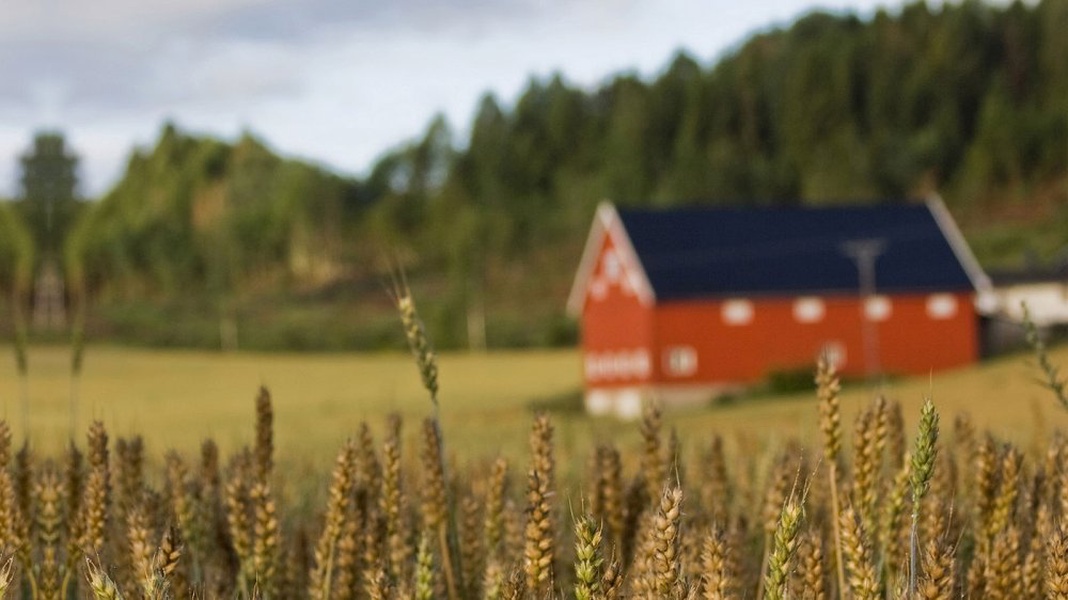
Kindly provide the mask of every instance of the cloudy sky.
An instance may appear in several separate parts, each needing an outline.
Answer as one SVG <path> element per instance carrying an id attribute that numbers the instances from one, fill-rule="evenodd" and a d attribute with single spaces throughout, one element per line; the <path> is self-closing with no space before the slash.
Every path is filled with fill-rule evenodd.
<path id="1" fill-rule="evenodd" d="M 482 93 L 492 91 L 505 103 L 513 102 L 530 77 L 561 71 L 570 83 L 592 88 L 612 74 L 628 70 L 654 77 L 680 47 L 707 64 L 757 30 L 785 24 L 816 8 L 870 15 L 877 6 L 898 7 L 898 0 L 390 0 L 21 0 L 0 0 L 0 195 L 14 193 L 18 155 L 27 148 L 35 129 L 61 128 L 82 160 L 83 193 L 96 195 L 116 181 L 132 146 L 152 144 L 165 118 L 189 130 L 231 138 L 247 128 L 261 136 L 277 151 L 314 160 L 345 173 L 361 175 L 381 152 L 419 134 L 434 113 L 442 111 L 462 134 Z"/>

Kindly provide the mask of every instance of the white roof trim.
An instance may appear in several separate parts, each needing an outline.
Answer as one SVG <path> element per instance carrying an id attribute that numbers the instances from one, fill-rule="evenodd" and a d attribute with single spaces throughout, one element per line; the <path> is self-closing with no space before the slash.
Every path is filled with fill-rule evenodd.
<path id="1" fill-rule="evenodd" d="M 610 216 L 608 232 L 612 237 L 618 249 L 623 255 L 628 272 L 637 276 L 636 291 L 640 302 L 647 307 L 654 304 L 656 299 L 654 290 L 637 253 L 614 207 L 609 203 Z"/>
<path id="2" fill-rule="evenodd" d="M 602 202 L 597 209 L 591 229 L 586 241 L 579 265 L 566 305 L 567 314 L 577 317 L 581 314 L 588 286 L 588 281 L 596 263 L 607 230 L 608 212 L 614 212 L 612 205 L 607 202 Z"/>
<path id="3" fill-rule="evenodd" d="M 970 248 L 952 216 L 949 212 L 940 196 L 935 192 L 927 199 L 926 204 L 954 253 L 964 269 L 976 291 L 980 294 L 986 294 L 992 292 L 992 286 L 990 278 L 983 270 Z"/>
<path id="4" fill-rule="evenodd" d="M 581 315 L 584 305 L 589 282 L 601 250 L 605 236 L 611 236 L 622 257 L 626 271 L 637 275 L 636 292 L 640 302 L 647 306 L 655 303 L 655 294 L 652 287 L 614 206 L 609 201 L 604 201 L 599 204 L 567 302 L 567 314 L 576 317 Z"/>

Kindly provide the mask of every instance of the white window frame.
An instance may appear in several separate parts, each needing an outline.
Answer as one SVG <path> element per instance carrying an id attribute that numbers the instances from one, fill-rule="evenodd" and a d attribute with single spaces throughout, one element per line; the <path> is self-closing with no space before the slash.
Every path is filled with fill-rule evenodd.
<path id="1" fill-rule="evenodd" d="M 893 304 L 890 296 L 880 295 L 876 295 L 863 299 L 863 311 L 866 319 L 873 322 L 883 322 L 887 321 L 892 317 L 893 311 Z"/>
<path id="2" fill-rule="evenodd" d="M 663 354 L 663 363 L 665 372 L 672 377 L 688 377 L 693 375 L 697 372 L 698 366 L 698 354 L 694 346 L 684 345 L 666 347 Z"/>
<path id="3" fill-rule="evenodd" d="M 925 307 L 927 316 L 933 320 L 949 320 L 957 316 L 959 309 L 959 303 L 954 295 L 945 293 L 943 294 L 933 294 L 927 297 Z"/>
<path id="4" fill-rule="evenodd" d="M 817 323 L 824 320 L 826 313 L 826 309 L 824 301 L 819 297 L 799 297 L 794 301 L 792 313 L 795 320 L 800 323 Z"/>
<path id="5" fill-rule="evenodd" d="M 755 317 L 755 308 L 752 302 L 746 299 L 731 299 L 724 302 L 721 308 L 721 318 L 725 324 L 735 326 L 742 326 L 751 324 Z"/>

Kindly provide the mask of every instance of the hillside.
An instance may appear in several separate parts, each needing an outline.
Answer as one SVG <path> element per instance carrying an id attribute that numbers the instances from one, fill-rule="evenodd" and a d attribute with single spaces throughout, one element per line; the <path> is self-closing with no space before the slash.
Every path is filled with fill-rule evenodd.
<path id="1" fill-rule="evenodd" d="M 458 147 L 447 123 L 436 118 L 421 137 L 384 155 L 364 181 L 350 180 L 275 155 L 249 135 L 233 144 L 191 137 L 167 126 L 155 148 L 134 153 L 123 180 L 83 219 L 68 247 L 68 264 L 94 297 L 100 333 L 185 345 L 216 345 L 221 328 L 212 316 L 184 330 L 203 333 L 164 341 L 144 333 L 189 311 L 250 323 L 253 333 L 278 330 L 254 348 L 375 346 L 389 339 L 371 332 L 386 314 L 384 287 L 391 266 L 402 265 L 430 307 L 429 325 L 442 346 L 566 343 L 575 332 L 562 315 L 564 299 L 595 204 L 606 197 L 625 205 L 752 204 L 899 201 L 937 191 L 944 197 L 985 264 L 998 266 L 1051 260 L 1068 236 L 1068 3 L 1048 0 L 1002 6 L 971 1 L 932 8 L 921 2 L 867 19 L 814 12 L 785 29 L 759 33 L 711 65 L 681 54 L 653 81 L 622 73 L 595 90 L 577 89 L 560 77 L 532 81 L 511 107 L 488 95 L 477 107 L 469 138 Z M 140 321 L 117 326 L 115 317 L 138 313 Z"/>
<path id="2" fill-rule="evenodd" d="M 195 283 L 203 284 L 203 290 L 225 290 L 259 283 L 259 279 L 282 277 L 306 284 L 319 284 L 334 280 L 342 259 L 343 216 L 354 192 L 355 183 L 300 162 L 281 159 L 249 134 L 230 145 L 211 139 L 187 136 L 168 124 L 151 152 L 134 151 L 121 182 L 97 203 L 68 240 L 68 253 L 77 259 L 99 293 L 123 295 L 139 288 L 160 295 L 172 294 Z"/>

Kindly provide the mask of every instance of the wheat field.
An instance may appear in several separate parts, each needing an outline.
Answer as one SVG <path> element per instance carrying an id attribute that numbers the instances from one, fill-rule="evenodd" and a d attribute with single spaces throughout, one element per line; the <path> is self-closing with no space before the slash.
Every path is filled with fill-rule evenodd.
<path id="1" fill-rule="evenodd" d="M 821 367 L 810 392 L 671 413 L 651 403 L 638 424 L 591 419 L 573 410 L 578 358 L 574 352 L 434 356 L 411 305 L 403 320 L 416 357 L 229 355 L 92 348 L 78 390 L 79 406 L 72 440 L 67 352 L 60 348 L 33 349 L 31 357 L 29 440 L 22 431 L 18 381 L 11 370 L 0 370 L 7 419 L 0 429 L 0 595 L 35 598 L 525 598 L 1027 598 L 1068 597 L 1068 470 L 1061 468 L 1068 451 L 1068 411 L 1034 380 L 1041 374 L 1024 355 L 927 378 L 842 388 L 832 370 Z M 1049 356 L 1058 365 L 1068 357 L 1062 349 Z"/>

